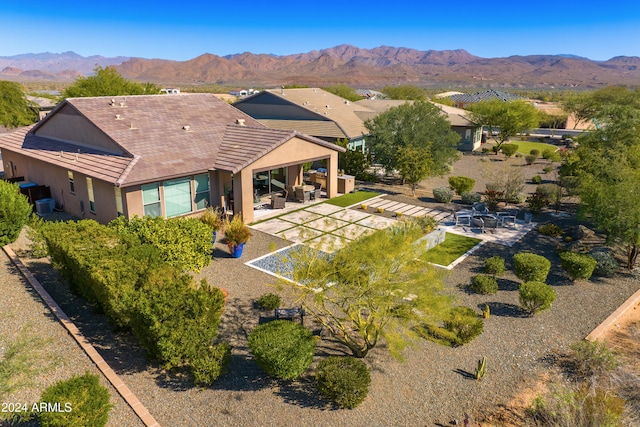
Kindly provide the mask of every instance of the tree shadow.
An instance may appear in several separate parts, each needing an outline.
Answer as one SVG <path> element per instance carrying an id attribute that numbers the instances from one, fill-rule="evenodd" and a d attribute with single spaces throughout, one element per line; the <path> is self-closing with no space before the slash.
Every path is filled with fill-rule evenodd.
<path id="1" fill-rule="evenodd" d="M 320 396 L 313 380 L 307 376 L 294 381 L 281 381 L 279 389 L 274 393 L 283 399 L 285 403 L 300 407 L 315 409 L 338 409 L 337 405 L 334 405 L 324 400 Z"/>
<path id="2" fill-rule="evenodd" d="M 517 282 L 512 280 L 499 278 L 497 280 L 499 290 L 510 291 L 518 291 L 519 289 L 520 284 Z"/>
<path id="3" fill-rule="evenodd" d="M 470 379 L 475 380 L 475 378 L 473 374 L 467 371 L 458 368 L 453 370 L 453 372 L 454 372 L 462 376 L 462 377 L 466 379 Z"/>
<path id="4" fill-rule="evenodd" d="M 488 302 L 487 305 L 489 306 L 491 314 L 497 316 L 506 317 L 523 318 L 530 317 L 528 313 L 518 306 L 513 304 L 498 302 Z M 478 306 L 480 308 L 484 308 L 484 303 Z"/>

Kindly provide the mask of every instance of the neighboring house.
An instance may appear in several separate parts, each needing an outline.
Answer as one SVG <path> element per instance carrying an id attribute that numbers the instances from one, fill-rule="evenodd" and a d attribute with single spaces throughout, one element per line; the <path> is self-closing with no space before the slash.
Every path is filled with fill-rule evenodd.
<path id="1" fill-rule="evenodd" d="M 462 151 L 473 151 L 479 149 L 481 145 L 482 131 L 482 126 L 474 122 L 470 119 L 467 111 L 457 108 L 436 103 L 432 103 L 439 108 L 447 118 L 451 124 L 451 129 L 459 134 L 461 138 L 457 148 Z M 358 114 L 363 121 L 374 117 L 390 109 L 412 101 L 400 100 L 376 100 L 368 99 L 355 102 L 373 112 L 371 113 L 358 112 Z"/>
<path id="2" fill-rule="evenodd" d="M 38 119 L 41 120 L 53 110 L 57 104 L 49 98 L 39 97 L 27 95 L 27 99 L 35 105 L 37 106 L 38 112 Z"/>
<path id="3" fill-rule="evenodd" d="M 80 98 L 71 98 L 62 102 L 46 117 L 34 126 L 0 136 L 0 150 L 6 178 L 24 176 L 26 181 L 49 186 L 56 206 L 79 218 L 92 218 L 104 224 L 122 214 L 128 218 L 145 215 L 171 217 L 194 215 L 208 206 L 219 206 L 233 194 L 235 213 L 241 212 L 245 221 L 253 221 L 254 198 L 259 187 L 261 195 L 279 191 L 286 185 L 296 185 L 302 182 L 304 163 L 324 159 L 327 164 L 327 197 L 337 196 L 337 155 L 345 150 L 323 140 L 289 130 L 278 130 L 269 128 L 211 94 L 181 94 L 173 96 L 152 95 Z"/>
<path id="4" fill-rule="evenodd" d="M 448 97 L 454 101 L 454 106 L 458 108 L 466 108 L 470 104 L 492 99 L 500 99 L 504 101 L 517 100 L 525 100 L 522 96 L 492 89 L 472 94 L 455 94 Z"/>
<path id="5" fill-rule="evenodd" d="M 273 129 L 294 130 L 331 142 L 335 142 L 339 139 L 349 139 L 348 147 L 353 150 L 364 150 L 365 138 L 367 131 L 362 120 L 357 114 L 362 111 L 368 111 L 368 109 L 338 96 L 318 88 L 304 88 L 286 89 L 282 88 L 264 91 L 242 99 L 232 105 L 241 110 L 261 123 Z"/>

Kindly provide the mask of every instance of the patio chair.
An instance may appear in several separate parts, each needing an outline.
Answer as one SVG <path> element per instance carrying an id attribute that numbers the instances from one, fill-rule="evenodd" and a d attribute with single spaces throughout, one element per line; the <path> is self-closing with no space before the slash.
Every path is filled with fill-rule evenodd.
<path id="1" fill-rule="evenodd" d="M 295 200 L 304 203 L 310 200 L 310 192 L 306 191 L 304 191 L 304 189 L 300 187 L 299 187 L 295 189 Z"/>
<path id="2" fill-rule="evenodd" d="M 459 211 L 454 211 L 454 215 L 455 225 L 464 225 L 471 226 L 472 214 L 472 212 L 467 210 L 461 210 Z"/>
<path id="3" fill-rule="evenodd" d="M 482 218 L 483 222 L 483 231 L 486 231 L 486 229 L 493 229 L 493 230 L 497 229 L 500 222 L 500 221 L 497 216 L 495 217 L 490 216 L 486 216 Z"/>
<path id="4" fill-rule="evenodd" d="M 507 211 L 499 212 L 497 214 L 501 226 L 505 226 L 508 222 L 511 222 L 515 227 L 516 223 L 516 220 L 518 211 L 516 210 L 511 210 Z"/>
<path id="5" fill-rule="evenodd" d="M 489 213 L 489 210 L 484 202 L 474 202 L 472 208 L 473 211 L 478 213 L 481 214 L 485 214 Z"/>
<path id="6" fill-rule="evenodd" d="M 285 195 L 273 194 L 271 197 L 271 209 L 284 209 L 286 204 L 287 192 L 285 189 L 284 194 Z"/>
<path id="7" fill-rule="evenodd" d="M 480 229 L 482 233 L 483 231 L 484 233 L 484 222 L 483 218 L 478 217 L 474 217 L 473 219 L 472 217 L 472 228 Z"/>
<path id="8" fill-rule="evenodd" d="M 295 191 L 293 186 L 288 184 L 286 185 L 285 186 L 285 196 L 287 199 L 288 200 L 293 200 L 295 196 Z"/>

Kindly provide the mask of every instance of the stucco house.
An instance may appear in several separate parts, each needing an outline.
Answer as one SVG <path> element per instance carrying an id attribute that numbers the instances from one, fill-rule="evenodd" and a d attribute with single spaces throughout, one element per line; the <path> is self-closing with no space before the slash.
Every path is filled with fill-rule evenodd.
<path id="1" fill-rule="evenodd" d="M 367 108 L 319 88 L 283 88 L 263 91 L 239 100 L 233 105 L 268 127 L 275 129 L 288 130 L 295 130 L 331 142 L 335 142 L 339 139 L 349 139 L 349 148 L 353 150 L 363 150 L 367 131 L 363 121 L 357 114 L 362 111 L 370 112 Z"/>
<path id="2" fill-rule="evenodd" d="M 48 115 L 32 127 L 0 136 L 0 150 L 6 177 L 24 176 L 26 181 L 49 186 L 57 207 L 79 218 L 92 218 L 104 224 L 119 215 L 127 217 L 148 215 L 170 217 L 196 215 L 207 206 L 219 206 L 233 197 L 235 213 L 241 213 L 246 222 L 254 221 L 254 200 L 258 182 L 263 195 L 276 192 L 285 186 L 302 184 L 304 162 L 325 160 L 327 167 L 326 197 L 337 196 L 337 156 L 345 150 L 324 140 L 293 131 L 268 128 L 248 115 L 210 94 L 181 94 L 78 98 L 71 98 L 62 102 Z"/>

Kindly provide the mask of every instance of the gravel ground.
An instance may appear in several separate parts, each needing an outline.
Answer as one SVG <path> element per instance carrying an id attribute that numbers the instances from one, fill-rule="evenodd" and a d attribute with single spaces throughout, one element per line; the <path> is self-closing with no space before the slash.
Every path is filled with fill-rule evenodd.
<path id="1" fill-rule="evenodd" d="M 54 296 L 96 346 L 107 361 L 163 426 L 284 426 L 303 425 L 326 426 L 409 426 L 446 425 L 456 419 L 460 422 L 465 412 L 472 413 L 476 421 L 499 406 L 508 403 L 523 387 L 532 385 L 547 368 L 546 357 L 583 338 L 638 288 L 638 276 L 623 272 L 615 278 L 572 284 L 559 267 L 555 247 L 560 241 L 531 232 L 511 248 L 486 243 L 445 277 L 445 281 L 459 303 L 481 310 L 485 303 L 490 304 L 492 315 L 485 323 L 485 332 L 470 344 L 457 348 L 448 348 L 424 341 L 406 350 L 404 363 L 389 357 L 382 344 L 365 358 L 372 370 L 372 381 L 368 397 L 362 405 L 352 410 L 339 410 L 317 397 L 312 380 L 313 367 L 297 382 L 282 382 L 269 379 L 253 360 L 247 348 L 247 333 L 272 313 L 258 311 L 253 305 L 260 295 L 274 291 L 275 278 L 244 263 L 290 243 L 256 231 L 241 260 L 230 258 L 225 247 L 218 243 L 211 265 L 196 276 L 228 290 L 229 296 L 221 325 L 220 338 L 234 345 L 229 371 L 211 388 L 194 388 L 187 377 L 167 375 L 145 359 L 144 354 L 127 334 L 114 334 L 100 316 L 62 290 Z M 490 296 L 470 294 L 466 288 L 473 276 L 479 272 L 485 258 L 497 254 L 505 257 L 510 268 L 513 253 L 528 250 L 547 256 L 554 264 L 548 281 L 557 291 L 557 300 L 551 309 L 532 318 L 523 315 L 518 304 L 517 279 L 509 272 L 500 279 L 500 291 Z M 47 288 L 63 290 L 46 262 L 36 261 L 30 266 Z M 454 173 L 469 176 L 480 174 L 476 156 L 465 156 L 456 164 Z M 488 357 L 488 374 L 480 383 L 468 377 L 481 356 Z M 326 338 L 318 344 L 315 362 L 326 355 L 339 353 L 342 349 Z M 410 199 L 415 203 L 430 204 L 429 187 L 442 185 L 431 181 L 420 190 L 426 192 L 418 199 Z M 378 184 L 379 188 L 401 199 L 406 197 L 397 188 Z M 565 219 L 563 225 L 571 225 L 571 219 Z"/>

